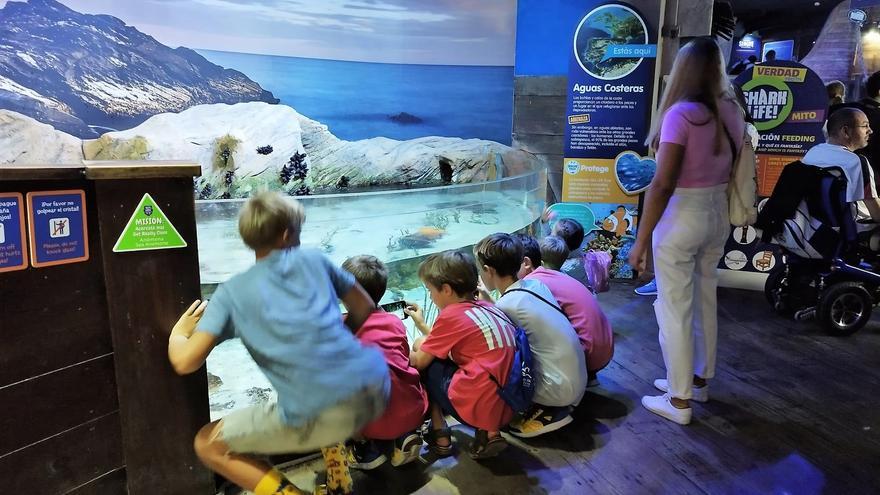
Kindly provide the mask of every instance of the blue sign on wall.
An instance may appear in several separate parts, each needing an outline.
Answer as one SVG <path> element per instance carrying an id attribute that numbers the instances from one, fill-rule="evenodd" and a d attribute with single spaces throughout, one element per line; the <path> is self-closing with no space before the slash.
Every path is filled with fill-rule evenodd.
<path id="1" fill-rule="evenodd" d="M 782 41 L 766 42 L 763 47 L 761 60 L 765 62 L 767 53 L 771 50 L 775 51 L 775 60 L 780 60 L 789 61 L 793 60 L 794 40 L 784 40 Z"/>
<path id="2" fill-rule="evenodd" d="M 648 148 L 644 143 L 649 127 L 654 89 L 653 83 L 656 55 L 656 33 L 653 24 L 631 6 L 622 2 L 587 2 L 586 8 L 591 8 L 579 21 L 569 42 L 569 87 L 564 147 L 563 201 L 616 204 L 633 204 L 638 202 L 638 193 L 650 183 L 655 167 L 652 159 L 646 157 Z"/>
<path id="3" fill-rule="evenodd" d="M 761 55 L 761 39 L 753 35 L 745 35 L 734 44 L 734 50 L 730 62 L 730 66 L 736 66 L 736 64 L 744 63 L 748 60 L 750 56 L 754 56 L 756 62 L 760 61 Z"/>
<path id="4" fill-rule="evenodd" d="M 28 263 L 26 255 L 25 226 L 23 199 L 21 193 L 0 193 L 0 272 L 19 270 L 27 268 Z"/>
<path id="5" fill-rule="evenodd" d="M 84 190 L 64 190 L 62 191 L 49 191 L 31 192 L 27 194 L 27 203 L 30 239 L 31 265 L 36 268 L 85 261 L 89 258 L 85 197 Z"/>

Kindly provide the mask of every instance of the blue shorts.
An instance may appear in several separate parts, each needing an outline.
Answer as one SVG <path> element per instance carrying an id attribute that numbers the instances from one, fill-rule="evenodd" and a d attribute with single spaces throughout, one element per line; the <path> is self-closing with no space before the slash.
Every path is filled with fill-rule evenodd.
<path id="1" fill-rule="evenodd" d="M 448 390 L 453 377 L 458 368 L 456 364 L 449 360 L 444 360 L 436 359 L 422 372 L 422 381 L 425 386 L 430 402 L 439 405 L 444 413 L 452 416 L 461 423 L 466 424 L 460 417 L 449 399 Z"/>

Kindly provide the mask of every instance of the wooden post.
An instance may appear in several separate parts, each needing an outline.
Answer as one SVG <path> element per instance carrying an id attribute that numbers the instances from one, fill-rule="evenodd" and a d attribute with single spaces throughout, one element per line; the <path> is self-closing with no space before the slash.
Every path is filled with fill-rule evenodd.
<path id="1" fill-rule="evenodd" d="M 0 438 L 0 478 L 10 493 L 73 493 L 186 494 L 207 495 L 215 493 L 214 476 L 197 460 L 191 444 L 196 431 L 209 421 L 206 369 L 183 378 L 176 376 L 167 360 L 167 336 L 180 313 L 200 295 L 192 178 L 200 173 L 198 164 L 132 162 L 69 167 L 0 167 L 0 193 L 26 193 L 38 191 L 82 190 L 85 196 L 88 260 L 0 273 L 0 340 L 0 403 L 5 404 L 0 426 L 5 433 Z M 183 248 L 113 253 L 118 238 L 147 192 L 187 243 Z"/>

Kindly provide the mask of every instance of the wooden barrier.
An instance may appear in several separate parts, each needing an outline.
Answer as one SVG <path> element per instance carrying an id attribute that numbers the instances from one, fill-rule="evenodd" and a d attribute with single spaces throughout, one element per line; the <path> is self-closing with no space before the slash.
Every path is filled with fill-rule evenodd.
<path id="1" fill-rule="evenodd" d="M 214 476 L 200 464 L 193 451 L 192 440 L 198 428 L 209 421 L 206 369 L 182 378 L 176 375 L 167 361 L 167 335 L 179 315 L 200 294 L 192 177 L 201 174 L 198 164 L 119 162 L 53 167 L 0 167 L 0 256 L 0 480 L 0 493 L 103 493 L 208 495 L 215 493 Z M 151 220 L 163 215 L 174 225 L 187 246 L 114 253 L 118 240 L 137 210 L 148 210 Z M 13 246 L 20 233 L 12 216 L 19 202 L 27 236 L 24 266 L 20 265 Z M 142 204 L 147 194 L 156 203 L 145 209 Z"/>

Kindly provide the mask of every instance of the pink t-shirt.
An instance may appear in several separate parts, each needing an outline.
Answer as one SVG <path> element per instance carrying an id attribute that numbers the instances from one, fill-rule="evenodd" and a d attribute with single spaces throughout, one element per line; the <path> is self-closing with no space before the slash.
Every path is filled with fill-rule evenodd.
<path id="1" fill-rule="evenodd" d="M 706 106 L 700 103 L 687 101 L 681 101 L 669 107 L 663 118 L 660 134 L 660 143 L 669 143 L 682 145 L 685 149 L 680 177 L 676 186 L 683 188 L 699 188 L 715 186 L 729 182 L 732 156 L 728 139 L 722 129 L 722 141 L 719 154 L 714 155 L 715 134 L 717 121 Z M 735 101 L 727 99 L 719 99 L 718 103 L 720 116 L 738 149 L 742 146 L 745 124 L 739 105 Z"/>
<path id="2" fill-rule="evenodd" d="M 390 371 L 391 386 L 389 402 L 383 415 L 366 426 L 361 432 L 364 437 L 371 439 L 387 440 L 394 439 L 416 429 L 421 423 L 428 406 L 426 394 L 421 384 L 418 370 L 411 366 L 409 360 L 409 346 L 404 325 L 400 318 L 392 313 L 382 312 L 373 312 L 359 329 L 355 336 L 366 346 L 374 345 L 382 351 Z"/>
<path id="3" fill-rule="evenodd" d="M 587 367 L 588 371 L 597 371 L 605 367 L 610 361 L 613 355 L 613 335 L 611 326 L 592 293 L 580 282 L 564 273 L 539 267 L 524 278 L 537 280 L 546 285 L 558 302 L 577 333 L 582 346 L 586 355 Z"/>

